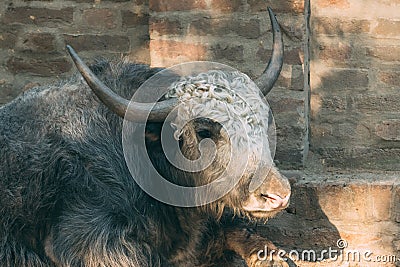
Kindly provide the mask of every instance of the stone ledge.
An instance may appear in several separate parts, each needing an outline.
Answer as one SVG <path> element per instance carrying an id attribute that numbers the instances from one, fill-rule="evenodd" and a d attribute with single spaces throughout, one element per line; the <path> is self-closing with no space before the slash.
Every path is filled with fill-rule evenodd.
<path id="1" fill-rule="evenodd" d="M 281 248 L 288 252 L 293 250 L 301 253 L 305 250 L 311 250 L 316 252 L 317 262 L 301 261 L 295 263 L 299 266 L 327 266 L 331 267 L 344 266 L 398 266 L 392 262 L 382 263 L 377 260 L 376 256 L 400 256 L 400 173 L 392 172 L 346 173 L 334 173 L 322 174 L 292 171 L 281 171 L 291 180 L 293 192 L 289 208 L 275 218 L 270 220 L 266 225 L 258 225 L 260 232 L 272 240 Z M 324 260 L 318 261 L 323 250 L 330 249 L 342 252 L 335 261 Z M 345 240 L 347 245 L 344 250 L 339 250 L 337 244 L 338 240 Z M 368 251 L 372 253 L 368 261 L 362 259 L 362 255 Z M 352 253 L 360 253 L 361 259 L 353 259 Z"/>

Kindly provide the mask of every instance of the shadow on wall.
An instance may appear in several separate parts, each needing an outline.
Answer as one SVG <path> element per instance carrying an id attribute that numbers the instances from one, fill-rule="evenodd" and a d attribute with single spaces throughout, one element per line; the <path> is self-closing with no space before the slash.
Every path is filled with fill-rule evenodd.
<path id="1" fill-rule="evenodd" d="M 399 49 L 398 38 L 390 27 L 396 26 L 388 20 L 381 19 L 378 13 L 366 18 L 359 14 L 360 18 L 336 17 L 330 17 L 324 13 L 323 17 L 316 17 L 312 19 L 311 74 L 311 142 L 310 149 L 315 156 L 311 163 L 323 170 L 354 169 L 400 171 L 400 137 L 398 129 L 400 124 L 399 115 L 399 85 L 394 77 L 398 76 L 399 58 L 395 58 Z M 394 8 L 378 1 L 375 8 L 393 9 Z M 361 6 L 366 10 L 371 8 L 364 2 Z"/>
<path id="2" fill-rule="evenodd" d="M 311 22 L 312 35 L 311 58 L 311 141 L 310 150 L 312 155 L 308 163 L 313 171 L 323 172 L 332 171 L 339 173 L 347 172 L 361 174 L 357 177 L 360 188 L 368 192 L 380 192 L 380 186 L 386 186 L 385 177 L 391 172 L 400 170 L 400 131 L 399 68 L 400 64 L 399 25 L 398 4 L 390 1 L 338 1 L 326 6 L 318 5 L 318 1 L 314 1 L 313 14 Z M 354 210 L 366 209 L 370 212 L 381 207 L 384 212 L 375 214 L 373 220 L 366 218 L 358 218 L 354 224 L 360 227 L 369 227 L 373 230 L 364 237 L 364 241 L 355 240 L 356 245 L 361 247 L 366 245 L 373 250 L 382 250 L 386 253 L 399 253 L 398 233 L 394 233 L 398 228 L 398 219 L 392 215 L 397 212 L 397 198 L 391 196 L 398 184 L 398 173 L 396 173 L 383 194 L 377 196 L 381 199 L 388 199 L 383 207 L 371 205 L 367 199 L 355 206 Z M 362 181 L 364 172 L 373 173 L 373 180 Z M 351 228 L 341 214 L 339 219 L 345 223 L 347 232 Z M 337 199 L 344 202 L 348 199 Z M 354 192 L 349 196 L 357 196 Z"/>

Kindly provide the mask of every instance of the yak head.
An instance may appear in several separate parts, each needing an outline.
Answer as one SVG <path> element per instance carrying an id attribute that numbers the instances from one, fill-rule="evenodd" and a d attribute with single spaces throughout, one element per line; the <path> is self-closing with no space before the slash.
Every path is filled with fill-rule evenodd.
<path id="1" fill-rule="evenodd" d="M 152 104 L 130 101 L 119 96 L 101 82 L 80 59 L 72 48 L 67 47 L 76 65 L 92 90 L 109 109 L 127 121 L 147 123 L 146 138 L 156 144 L 159 149 L 160 136 L 159 127 L 173 111 L 175 115 L 169 125 L 172 130 L 170 134 L 178 143 L 177 149 L 171 148 L 169 152 L 174 151 L 172 157 L 176 164 L 168 165 L 166 172 L 169 181 L 184 187 L 187 195 L 181 196 L 172 190 L 168 193 L 173 201 L 167 203 L 183 206 L 203 206 L 219 215 L 226 205 L 237 213 L 253 218 L 269 218 L 288 206 L 291 189 L 288 181 L 275 167 L 271 154 L 270 138 L 268 129 L 272 119 L 270 111 L 264 97 L 272 88 L 280 73 L 283 62 L 283 47 L 282 36 L 274 14 L 269 10 L 273 35 L 273 49 L 271 58 L 263 74 L 254 83 L 248 76 L 237 71 L 212 70 L 181 78 L 170 86 L 162 101 Z M 166 183 L 157 185 L 158 190 L 170 185 Z M 155 131 L 151 127 L 159 129 Z M 194 202 L 190 203 L 191 198 Z"/>
<path id="2" fill-rule="evenodd" d="M 290 187 L 288 182 L 277 170 L 273 163 L 271 150 L 273 150 L 275 137 L 273 131 L 269 131 L 269 127 L 273 127 L 272 121 L 272 115 L 267 104 L 255 83 L 246 75 L 237 71 L 221 70 L 213 70 L 196 75 L 183 77 L 172 85 L 166 95 L 167 99 L 176 98 L 180 101 L 176 108 L 172 124 L 174 138 L 179 141 L 179 150 L 174 150 L 173 146 L 168 150 L 176 152 L 172 159 L 180 169 L 184 169 L 189 173 L 172 181 L 182 185 L 189 186 L 204 187 L 196 191 L 197 203 L 207 203 L 213 200 L 218 200 L 207 206 L 218 212 L 225 206 L 232 208 L 236 213 L 245 214 L 251 217 L 269 217 L 288 205 L 290 193 Z"/>

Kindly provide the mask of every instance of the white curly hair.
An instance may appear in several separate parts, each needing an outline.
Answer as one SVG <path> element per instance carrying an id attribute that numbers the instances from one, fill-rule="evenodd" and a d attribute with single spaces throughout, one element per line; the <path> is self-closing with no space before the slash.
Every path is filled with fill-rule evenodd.
<path id="1" fill-rule="evenodd" d="M 258 165 L 259 159 L 272 164 L 272 160 L 268 140 L 268 133 L 269 107 L 260 91 L 253 81 L 246 75 L 238 71 L 225 71 L 213 70 L 193 76 L 182 77 L 180 80 L 171 85 L 166 95 L 166 98 L 178 98 L 181 104 L 177 108 L 177 118 L 171 123 L 175 130 L 175 139 L 179 138 L 186 123 L 195 118 L 209 118 L 220 123 L 226 131 L 231 143 L 239 151 L 248 148 L 250 152 L 251 162 Z"/>

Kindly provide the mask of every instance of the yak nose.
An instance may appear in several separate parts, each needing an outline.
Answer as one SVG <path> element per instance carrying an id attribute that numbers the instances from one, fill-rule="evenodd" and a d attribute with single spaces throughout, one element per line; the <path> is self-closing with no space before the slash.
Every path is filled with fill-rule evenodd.
<path id="1" fill-rule="evenodd" d="M 267 201 L 268 205 L 271 209 L 284 209 L 288 206 L 290 197 L 290 193 L 285 196 L 282 197 L 282 196 L 270 193 L 261 194 L 261 196 Z"/>

